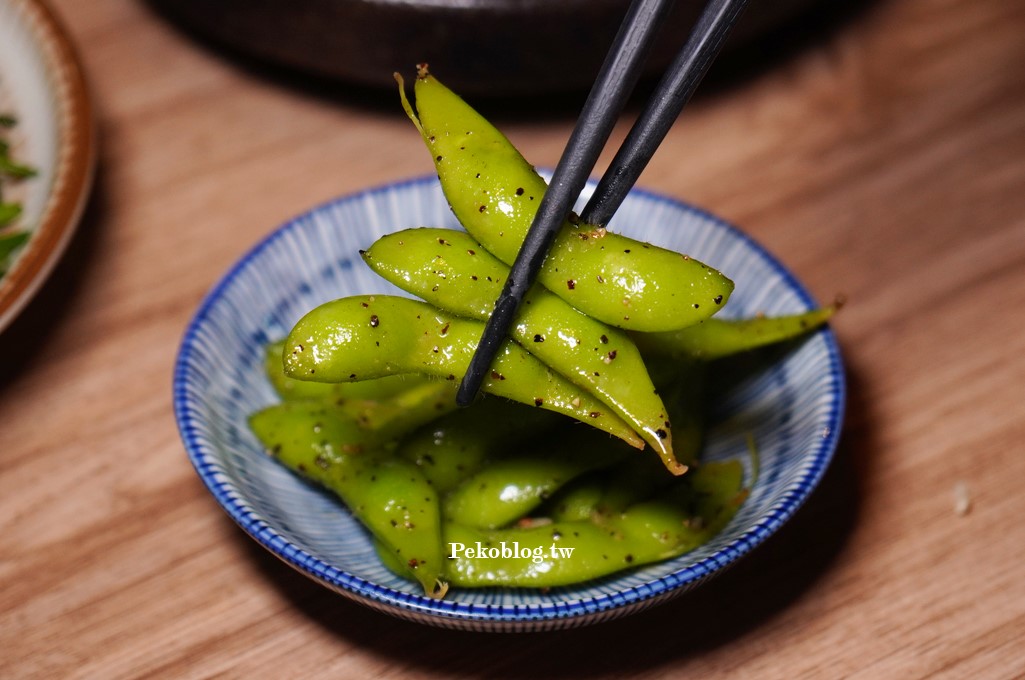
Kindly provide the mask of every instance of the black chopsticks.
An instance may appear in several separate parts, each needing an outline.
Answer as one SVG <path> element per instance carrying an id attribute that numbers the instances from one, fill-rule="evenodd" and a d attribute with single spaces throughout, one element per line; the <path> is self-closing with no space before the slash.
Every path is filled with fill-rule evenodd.
<path id="1" fill-rule="evenodd" d="M 499 348 L 506 337 L 520 303 L 534 281 L 558 231 L 583 188 L 637 80 L 657 30 L 670 10 L 673 0 L 634 0 L 612 45 L 527 234 L 457 393 L 457 402 L 464 407 L 474 400 Z M 690 35 L 622 145 L 582 213 L 584 222 L 605 226 L 628 193 L 709 68 L 749 0 L 710 0 Z"/>

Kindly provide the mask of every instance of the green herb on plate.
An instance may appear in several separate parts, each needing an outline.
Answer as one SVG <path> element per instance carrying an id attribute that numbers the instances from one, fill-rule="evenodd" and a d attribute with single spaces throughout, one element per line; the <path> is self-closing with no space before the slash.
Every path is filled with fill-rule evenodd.
<path id="1" fill-rule="evenodd" d="M 34 177 L 37 173 L 36 169 L 18 161 L 12 157 L 10 145 L 6 139 L 0 138 L 0 277 L 5 274 L 13 262 L 16 252 L 28 239 L 30 234 L 27 230 L 15 227 L 15 223 L 21 215 L 23 208 L 19 201 L 4 201 L 4 192 L 5 182 L 15 182 Z M 12 129 L 17 123 L 17 119 L 9 113 L 0 113 L 0 129 L 7 130 Z"/>

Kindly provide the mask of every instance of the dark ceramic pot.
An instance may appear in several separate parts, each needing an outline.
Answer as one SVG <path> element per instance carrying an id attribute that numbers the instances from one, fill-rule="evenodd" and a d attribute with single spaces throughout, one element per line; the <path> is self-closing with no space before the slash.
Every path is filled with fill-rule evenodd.
<path id="1" fill-rule="evenodd" d="M 628 0 L 150 0 L 161 12 L 196 31 L 244 53 L 262 59 L 363 85 L 393 87 L 392 72 L 412 73 L 414 64 L 426 62 L 455 90 L 468 94 L 540 94 L 589 88 L 629 4 Z M 782 24 L 812 2 L 808 0 L 774 0 L 753 4 L 737 26 L 731 44 L 735 46 Z M 669 63 L 702 8 L 705 0 L 678 0 L 648 64 L 649 73 L 660 72 Z"/>

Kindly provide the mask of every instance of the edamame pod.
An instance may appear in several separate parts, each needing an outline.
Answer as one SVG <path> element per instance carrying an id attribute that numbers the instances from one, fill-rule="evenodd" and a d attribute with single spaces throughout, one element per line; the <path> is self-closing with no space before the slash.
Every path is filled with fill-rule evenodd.
<path id="1" fill-rule="evenodd" d="M 758 317 L 736 320 L 716 318 L 707 319 L 700 323 L 681 330 L 653 333 L 637 333 L 632 336 L 645 355 L 713 360 L 776 343 L 794 339 L 825 324 L 841 305 L 837 303 L 831 306 L 799 314 L 775 317 Z"/>
<path id="2" fill-rule="evenodd" d="M 666 476 L 662 468 L 649 459 L 624 461 L 603 472 L 575 481 L 552 499 L 549 508 L 551 518 L 557 521 L 593 518 L 602 515 L 613 515 L 640 501 L 650 498 L 670 485 L 672 478 Z M 666 385 L 666 404 L 670 411 L 677 454 L 691 469 L 696 465 L 704 434 L 704 402 L 706 398 L 705 363 L 685 361 L 672 366 L 676 379 Z"/>
<path id="3" fill-rule="evenodd" d="M 457 486 L 474 473 L 487 461 L 497 457 L 531 437 L 552 429 L 564 421 L 561 416 L 553 412 L 526 406 L 500 398 L 488 397 L 428 424 L 403 439 L 396 455 L 418 466 L 437 491 L 444 494 Z"/>
<path id="4" fill-rule="evenodd" d="M 555 522 L 576 521 L 590 520 L 596 511 L 601 498 L 607 487 L 607 478 L 601 471 L 596 471 L 579 477 L 559 490 L 539 513 L 542 516 L 547 516 Z"/>
<path id="5" fill-rule="evenodd" d="M 341 399 L 385 399 L 412 388 L 426 381 L 426 377 L 413 374 L 405 375 L 386 376 L 375 380 L 347 383 L 322 383 L 294 379 L 284 373 L 282 354 L 284 339 L 267 345 L 265 352 L 265 372 L 273 388 L 282 400 L 289 401 L 308 399 L 334 400 Z"/>
<path id="6" fill-rule="evenodd" d="M 666 405 L 670 413 L 676 452 L 681 461 L 692 468 L 697 463 L 704 436 L 705 424 L 705 402 L 707 395 L 705 378 L 706 364 L 681 360 L 671 367 L 675 377 L 664 389 Z M 595 514 L 608 515 L 621 512 L 631 505 L 648 498 L 668 486 L 673 479 L 665 475 L 663 469 L 648 460 L 637 460 L 615 466 L 610 471 L 607 482 L 594 510 Z"/>
<path id="7" fill-rule="evenodd" d="M 250 416 L 249 421 L 250 428 L 272 456 L 277 458 L 280 451 L 286 449 L 291 452 L 290 459 L 297 461 L 293 467 L 301 467 L 298 471 L 309 476 L 316 481 L 321 481 L 317 476 L 318 470 L 312 468 L 308 471 L 298 452 L 305 458 L 312 456 L 319 469 L 325 467 L 319 463 L 325 463 L 343 454 L 358 453 L 378 449 L 391 439 L 390 435 L 363 428 L 333 405 L 309 401 L 279 403 L 261 410 Z M 319 455 L 325 456 L 324 460 L 316 461 Z"/>
<path id="8" fill-rule="evenodd" d="M 714 464 L 708 464 L 709 472 L 698 470 L 674 481 L 674 496 L 665 495 L 634 505 L 624 512 L 608 518 L 599 524 L 587 521 L 557 522 L 522 528 L 480 530 L 445 521 L 443 539 L 447 546 L 446 577 L 452 585 L 463 587 L 505 586 L 512 587 L 551 587 L 569 585 L 609 575 L 622 570 L 678 556 L 706 542 L 722 529 L 734 515 L 745 495 L 737 475 Z M 712 481 L 699 479 L 699 475 L 712 477 Z"/>
<path id="9" fill-rule="evenodd" d="M 389 376 L 357 383 L 323 383 L 295 380 L 285 375 L 282 363 L 282 342 L 268 346 L 266 368 L 269 379 L 286 402 L 310 401 L 328 404 L 337 411 L 339 416 L 355 422 L 362 428 L 372 430 L 390 430 L 393 437 L 456 409 L 455 397 L 456 387 L 447 381 L 430 380 L 426 377 L 414 374 Z M 356 394 L 377 395 L 377 398 L 353 398 Z M 344 390 L 349 387 L 362 387 L 357 390 Z"/>
<path id="10" fill-rule="evenodd" d="M 687 470 L 674 456 L 670 420 L 637 348 L 627 334 L 589 317 L 540 286 L 535 286 L 523 302 L 511 332 L 512 336 L 522 347 L 575 384 L 597 397 L 632 427 L 658 454 L 668 469 L 677 475 Z M 392 233 L 381 238 L 361 254 L 368 265 L 385 279 L 446 311 L 462 316 L 487 321 L 509 273 L 509 267 L 488 253 L 467 233 L 452 230 L 424 228 Z"/>
<path id="11" fill-rule="evenodd" d="M 573 220 L 565 222 L 547 257 L 538 279 L 545 287 L 581 311 L 608 324 L 633 330 L 660 331 L 679 329 L 711 316 L 727 301 L 734 284 L 721 273 L 689 257 Z M 399 83 L 402 104 L 428 146 L 446 196 L 461 224 L 498 259 L 512 265 L 547 187 L 543 179 L 499 131 L 422 67 L 415 83 L 416 109 L 415 113 Z"/>
<path id="12" fill-rule="evenodd" d="M 609 471 L 603 490 L 593 511 L 592 517 L 617 515 L 632 505 L 649 498 L 666 488 L 673 479 L 663 473 L 661 469 L 647 461 L 636 461 L 634 465 L 622 464 L 616 466 Z"/>
<path id="13" fill-rule="evenodd" d="M 565 438 L 559 443 L 548 444 L 541 450 L 505 457 L 490 464 L 469 478 L 447 495 L 443 502 L 443 513 L 447 521 L 474 528 L 489 529 L 506 526 L 527 515 L 564 484 L 586 472 L 603 467 L 620 460 L 633 452 L 624 445 L 620 447 L 609 446 L 608 436 L 596 432 L 585 436 L 582 432 Z"/>
<path id="14" fill-rule="evenodd" d="M 353 381 L 403 373 L 423 373 L 455 382 L 463 376 L 485 326 L 478 321 L 448 317 L 426 303 L 398 297 L 377 295 L 344 298 L 324 304 L 311 311 L 298 322 L 287 338 L 284 353 L 285 373 L 292 377 L 331 382 Z M 562 413 L 612 434 L 638 448 L 643 448 L 644 442 L 630 427 L 604 405 L 554 372 L 513 342 L 504 343 L 483 386 L 484 391 L 516 401 Z"/>
<path id="15" fill-rule="evenodd" d="M 436 493 L 416 467 L 380 451 L 385 434 L 363 429 L 330 407 L 307 402 L 293 402 L 270 407 L 251 416 L 250 427 L 273 457 L 292 470 L 326 487 L 337 495 L 364 526 L 405 564 L 405 572 L 419 581 L 427 594 L 441 598 L 448 587 L 441 579 L 443 571 L 439 503 Z"/>
<path id="16" fill-rule="evenodd" d="M 432 380 L 424 382 L 387 398 L 377 400 L 365 399 L 340 399 L 335 402 L 340 410 L 354 420 L 363 428 L 388 433 L 395 438 L 458 408 L 455 399 L 456 387 L 447 381 Z"/>

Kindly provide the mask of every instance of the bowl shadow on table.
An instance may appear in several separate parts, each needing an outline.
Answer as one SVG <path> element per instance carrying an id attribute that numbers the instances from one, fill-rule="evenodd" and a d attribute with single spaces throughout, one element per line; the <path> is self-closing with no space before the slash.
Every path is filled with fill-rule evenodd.
<path id="1" fill-rule="evenodd" d="M 41 287 L 6 329 L 0 332 L 0 356 L 7 358 L 0 363 L 0 394 L 14 386 L 20 376 L 30 374 L 37 363 L 37 359 L 59 327 L 74 310 L 100 249 L 103 238 L 103 223 L 109 204 L 105 188 L 102 157 L 97 162 L 92 188 L 77 228 L 62 255 Z"/>
<path id="2" fill-rule="evenodd" d="M 695 96 L 695 100 L 712 99 L 738 88 L 783 65 L 810 49 L 827 44 L 845 27 L 864 14 L 878 0 L 838 0 L 828 3 L 814 3 L 791 20 L 735 48 L 729 49 L 718 59 Z M 328 104 L 352 107 L 374 114 L 404 116 L 393 89 L 346 82 L 253 56 L 203 32 L 180 22 L 167 7 L 168 0 L 145 0 L 144 4 L 155 16 L 165 21 L 196 48 L 219 57 L 249 76 L 271 82 L 297 96 L 313 97 Z M 501 126 L 509 122 L 527 122 L 574 121 L 580 110 L 587 91 L 570 91 L 531 95 L 474 94 L 470 99 L 488 118 Z M 638 86 L 629 106 L 636 111 L 648 97 L 657 82 L 657 76 L 647 76 Z M 415 75 L 412 62 L 403 74 L 409 83 Z M 437 76 L 444 81 L 445 74 L 438 71 Z"/>
<path id="3" fill-rule="evenodd" d="M 851 533 L 857 525 L 874 444 L 873 419 L 856 367 L 848 367 L 848 397 L 846 423 L 838 450 L 819 487 L 793 518 L 765 543 L 719 577 L 665 604 L 613 621 L 580 628 L 536 634 L 497 634 L 446 630 L 403 621 L 370 610 L 340 597 L 326 597 L 324 589 L 283 564 L 238 532 L 233 532 L 272 587 L 279 589 L 299 612 L 346 643 L 386 662 L 392 659 L 449 677 L 536 678 L 614 676 L 679 661 L 725 646 L 772 624 L 803 599 L 809 598 L 844 556 Z M 813 618 L 798 625 L 815 627 Z"/>

